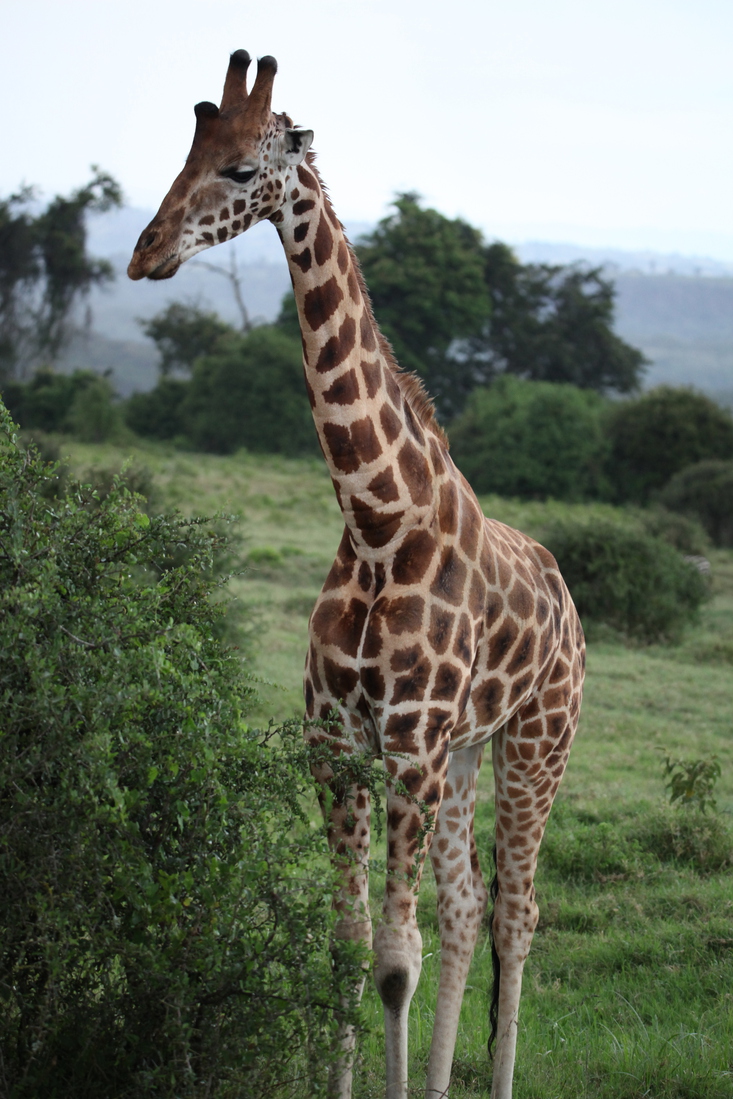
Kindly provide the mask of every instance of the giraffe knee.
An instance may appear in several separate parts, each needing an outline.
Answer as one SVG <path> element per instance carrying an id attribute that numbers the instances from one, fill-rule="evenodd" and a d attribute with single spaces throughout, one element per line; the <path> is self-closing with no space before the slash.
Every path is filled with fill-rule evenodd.
<path id="1" fill-rule="evenodd" d="M 408 968 L 395 968 L 374 976 L 383 1006 L 396 1014 L 400 1013 L 407 999 L 411 995 L 410 986 L 410 974 Z"/>
<path id="2" fill-rule="evenodd" d="M 383 924 L 378 928 L 375 938 L 376 963 L 374 973 L 376 986 L 385 1008 L 399 1015 L 410 1002 L 419 981 L 422 961 L 422 941 L 417 929 L 395 928 Z"/>

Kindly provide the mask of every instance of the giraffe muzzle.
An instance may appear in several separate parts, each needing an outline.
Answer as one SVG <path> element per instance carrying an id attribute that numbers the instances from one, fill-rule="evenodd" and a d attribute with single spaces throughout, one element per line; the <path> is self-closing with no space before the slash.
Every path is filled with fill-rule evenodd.
<path id="1" fill-rule="evenodd" d="M 145 251 L 136 249 L 127 270 L 128 277 L 135 281 L 145 278 L 155 281 L 171 278 L 178 270 L 182 263 L 177 252 L 156 263 L 154 257 L 146 256 Z"/>

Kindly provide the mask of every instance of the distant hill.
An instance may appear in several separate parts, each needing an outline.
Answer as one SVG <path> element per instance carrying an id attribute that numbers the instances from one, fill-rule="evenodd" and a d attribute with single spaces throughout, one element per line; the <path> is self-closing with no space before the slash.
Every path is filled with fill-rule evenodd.
<path id="1" fill-rule="evenodd" d="M 515 246 L 522 262 L 577 263 L 603 267 L 617 288 L 615 331 L 629 342 L 640 348 L 652 363 L 645 376 L 645 387 L 661 383 L 692 385 L 733 406 L 733 265 L 704 257 L 590 248 L 569 244 L 531 242 Z M 64 358 L 62 368 L 112 369 L 117 389 L 123 394 L 152 387 L 157 376 L 155 346 L 143 336 L 136 319 L 150 317 L 174 300 L 188 301 L 213 310 L 235 325 L 240 319 L 228 279 L 192 260 L 171 281 L 134 283 L 126 278 L 126 267 L 136 240 L 153 215 L 150 211 L 126 208 L 92 219 L 89 226 L 90 252 L 109 258 L 118 274 L 114 284 L 91 294 L 93 326 L 89 337 L 78 339 Z M 204 254 L 203 260 L 226 267 L 233 249 L 243 280 L 248 309 L 253 318 L 272 321 L 291 282 L 278 237 L 269 225 L 258 225 L 224 249 Z M 346 225 L 352 241 L 371 229 L 367 223 Z"/>

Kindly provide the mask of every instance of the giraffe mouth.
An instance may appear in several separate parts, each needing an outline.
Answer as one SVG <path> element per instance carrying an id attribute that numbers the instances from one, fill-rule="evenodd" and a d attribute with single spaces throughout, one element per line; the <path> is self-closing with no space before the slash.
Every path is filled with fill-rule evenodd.
<path id="1" fill-rule="evenodd" d="M 157 281 L 170 278 L 177 272 L 182 262 L 177 253 L 166 259 L 155 267 L 152 271 L 148 272 L 146 277 L 151 280 Z"/>

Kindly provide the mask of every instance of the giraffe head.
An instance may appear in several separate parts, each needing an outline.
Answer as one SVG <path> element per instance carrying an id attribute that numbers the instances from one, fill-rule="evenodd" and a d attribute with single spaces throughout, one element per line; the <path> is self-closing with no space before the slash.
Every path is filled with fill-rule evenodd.
<path id="1" fill-rule="evenodd" d="M 277 222 L 282 220 L 281 208 L 285 200 L 287 177 L 306 155 L 313 137 L 312 131 L 295 129 L 288 115 L 271 113 L 271 94 L 278 63 L 268 55 L 259 60 L 256 80 L 249 95 L 245 80 L 251 56 L 242 49 L 231 55 L 220 107 L 206 101 L 195 105 L 196 125 L 193 143 L 184 167 L 170 189 L 154 219 L 141 234 L 127 272 L 134 281 L 146 277 L 157 280 L 172 277 L 184 262 L 200 251 L 242 233 L 256 221 L 267 219 Z"/>

